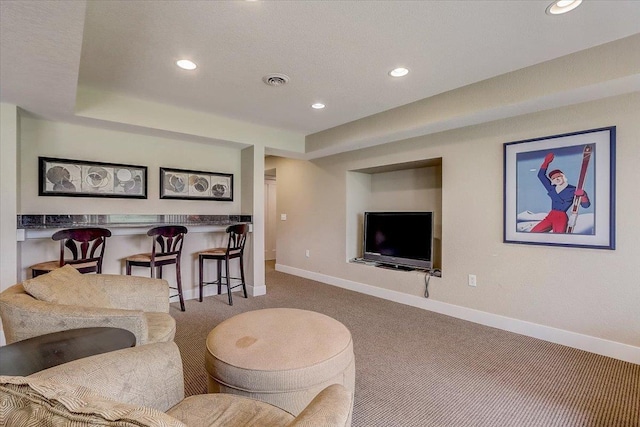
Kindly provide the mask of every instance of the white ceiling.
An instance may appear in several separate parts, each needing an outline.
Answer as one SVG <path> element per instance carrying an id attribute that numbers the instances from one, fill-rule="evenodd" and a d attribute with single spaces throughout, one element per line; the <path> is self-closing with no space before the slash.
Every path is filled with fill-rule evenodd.
<path id="1" fill-rule="evenodd" d="M 308 135 L 470 84 L 605 43 L 640 32 L 640 1 L 608 1 L 586 0 L 575 11 L 563 16 L 546 16 L 545 9 L 551 1 L 473 1 L 181 1 L 23 1 L 1 0 L 0 99 L 43 117 L 73 121 L 77 88 L 91 88 Z M 263 75 L 282 72 L 292 78 L 288 85 L 270 88 L 262 82 Z M 188 57 L 199 65 L 192 73 L 176 68 L 175 60 Z M 411 69 L 409 76 L 393 80 L 386 72 L 399 65 Z M 312 110 L 309 105 L 319 101 L 328 105 L 325 110 Z"/>

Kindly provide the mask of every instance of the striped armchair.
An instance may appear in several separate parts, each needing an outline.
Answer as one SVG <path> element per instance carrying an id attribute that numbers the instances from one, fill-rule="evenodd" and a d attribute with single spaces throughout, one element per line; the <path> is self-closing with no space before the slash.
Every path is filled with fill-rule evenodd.
<path id="1" fill-rule="evenodd" d="M 174 340 L 176 322 L 169 313 L 169 284 L 164 280 L 133 276 L 115 275 L 86 275 L 78 273 L 73 267 L 68 265 L 49 273 L 26 281 L 8 288 L 0 294 L 0 313 L 7 344 L 33 337 L 65 330 L 92 327 L 114 327 L 129 330 L 136 336 L 136 345 Z"/>
<path id="2" fill-rule="evenodd" d="M 0 399 L 2 403 L 3 420 L 7 426 L 38 425 L 63 426 L 71 425 L 80 426 L 181 427 L 185 426 L 232 427 L 271 426 L 301 427 L 305 426 L 348 427 L 352 394 L 340 384 L 331 385 L 320 392 L 296 418 L 287 412 L 267 403 L 241 396 L 221 393 L 202 394 L 184 398 L 183 366 L 178 348 L 173 341 L 129 348 L 80 359 L 24 377 L 14 376 L 0 376 Z"/>

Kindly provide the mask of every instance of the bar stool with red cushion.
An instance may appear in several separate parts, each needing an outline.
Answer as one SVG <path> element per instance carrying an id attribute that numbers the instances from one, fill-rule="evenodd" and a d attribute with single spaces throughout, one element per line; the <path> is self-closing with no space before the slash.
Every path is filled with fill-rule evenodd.
<path id="1" fill-rule="evenodd" d="M 103 228 L 75 228 L 61 230 L 53 234 L 52 239 L 60 242 L 59 260 L 44 262 L 31 266 L 32 276 L 33 277 L 50 272 L 67 264 L 71 265 L 82 273 L 89 273 L 94 272 L 100 274 L 102 271 L 102 265 L 106 242 L 106 238 L 111 236 L 111 231 Z M 65 258 L 65 249 L 71 254 L 71 258 Z"/>
<path id="2" fill-rule="evenodd" d="M 136 266 L 150 268 L 151 272 L 151 278 L 156 278 L 156 268 L 157 270 L 157 278 L 162 278 L 162 267 L 166 265 L 176 264 L 176 276 L 177 286 L 169 288 L 176 290 L 178 294 L 170 295 L 170 298 L 178 296 L 180 301 L 181 311 L 185 311 L 181 280 L 181 273 L 180 264 L 184 235 L 188 232 L 187 228 L 183 226 L 172 225 L 170 226 L 161 226 L 150 229 L 146 234 L 152 238 L 152 252 L 133 255 L 126 258 L 126 274 L 131 276 L 131 270 L 132 266 Z"/>
<path id="3" fill-rule="evenodd" d="M 247 298 L 247 293 L 244 273 L 243 256 L 244 248 L 249 228 L 248 224 L 237 224 L 227 227 L 228 239 L 227 247 L 215 248 L 205 250 L 198 253 L 199 263 L 199 301 L 202 302 L 203 294 L 203 286 L 210 284 L 218 284 L 218 293 L 221 293 L 221 287 L 226 285 L 228 295 L 229 305 L 233 305 L 231 289 L 242 286 L 244 297 Z M 217 280 L 209 282 L 204 282 L 204 260 L 211 259 L 217 261 Z M 239 258 L 240 274 L 240 278 L 230 276 L 229 269 L 229 260 Z M 225 261 L 225 282 L 222 281 L 222 262 Z M 230 283 L 231 279 L 241 280 L 241 282 L 233 286 Z"/>

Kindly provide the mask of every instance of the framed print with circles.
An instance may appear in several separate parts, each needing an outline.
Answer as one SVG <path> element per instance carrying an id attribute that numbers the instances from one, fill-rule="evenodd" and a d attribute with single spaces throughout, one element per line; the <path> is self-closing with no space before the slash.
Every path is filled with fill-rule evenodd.
<path id="1" fill-rule="evenodd" d="M 233 174 L 213 172 L 194 171 L 178 169 L 160 168 L 160 199 L 167 199 L 233 201 Z"/>
<path id="2" fill-rule="evenodd" d="M 130 198 L 147 199 L 147 166 L 142 166 L 55 158 L 45 157 L 39 157 L 39 196 L 107 197 L 118 198 Z"/>

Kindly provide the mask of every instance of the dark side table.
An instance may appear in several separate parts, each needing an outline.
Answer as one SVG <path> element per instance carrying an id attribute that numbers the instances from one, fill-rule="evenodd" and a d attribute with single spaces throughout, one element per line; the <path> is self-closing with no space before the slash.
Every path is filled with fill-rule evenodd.
<path id="1" fill-rule="evenodd" d="M 134 333 L 124 329 L 104 327 L 94 327 L 68 330 L 35 337 L 0 347 L 0 375 L 7 375 L 26 376 L 39 371 L 74 360 L 98 354 L 135 346 L 136 340 Z"/>

